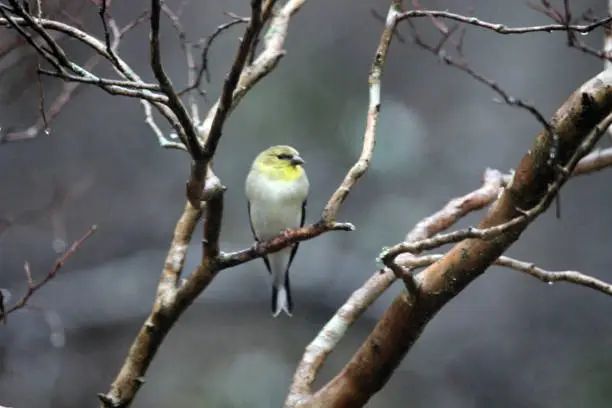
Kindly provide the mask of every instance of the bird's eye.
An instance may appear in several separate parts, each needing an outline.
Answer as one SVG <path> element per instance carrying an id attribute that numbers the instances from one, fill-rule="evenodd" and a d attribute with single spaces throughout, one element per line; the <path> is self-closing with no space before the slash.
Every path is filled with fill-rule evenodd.
<path id="1" fill-rule="evenodd" d="M 280 160 L 290 160 L 292 159 L 292 155 L 284 153 L 280 153 L 282 154 L 278 154 L 277 157 Z"/>

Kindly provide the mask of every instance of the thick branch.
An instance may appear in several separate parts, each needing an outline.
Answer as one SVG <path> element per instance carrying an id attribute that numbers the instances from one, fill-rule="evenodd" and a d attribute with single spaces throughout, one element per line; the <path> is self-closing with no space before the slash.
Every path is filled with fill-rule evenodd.
<path id="1" fill-rule="evenodd" d="M 410 296 L 405 292 L 398 296 L 386 312 L 366 341 L 343 370 L 323 388 L 317 392 L 308 406 L 345 407 L 363 406 L 377 392 L 382 388 L 427 324 L 444 305 L 487 269 L 511 244 L 517 240 L 528 224 L 519 224 L 491 240 L 469 239 L 458 244 L 441 260 L 428 268 L 419 275 L 419 297 Z M 551 122 L 558 139 L 558 163 L 571 172 L 586 147 L 590 148 L 605 130 L 597 126 L 603 119 L 610 120 L 608 116 L 612 110 L 612 74 L 604 71 L 577 90 L 557 112 Z M 535 207 L 546 195 L 550 185 L 558 179 L 559 169 L 549 163 L 552 136 L 545 130 L 537 136 L 533 147 L 524 157 L 513 178 L 511 185 L 506 188 L 478 227 L 484 229 L 505 223 L 521 215 L 520 209 Z M 582 144 L 586 141 L 590 143 L 586 146 Z"/>
<path id="2" fill-rule="evenodd" d="M 202 213 L 201 209 L 192 207 L 188 202 L 176 226 L 173 239 L 171 243 L 158 286 L 156 297 L 152 312 L 145 322 L 129 350 L 128 355 L 123 364 L 108 393 L 98 395 L 104 406 L 108 408 L 125 407 L 130 405 L 140 387 L 144 382 L 143 377 L 155 354 L 169 330 L 182 311 L 174 305 L 180 276 L 182 271 L 190 239 Z"/>

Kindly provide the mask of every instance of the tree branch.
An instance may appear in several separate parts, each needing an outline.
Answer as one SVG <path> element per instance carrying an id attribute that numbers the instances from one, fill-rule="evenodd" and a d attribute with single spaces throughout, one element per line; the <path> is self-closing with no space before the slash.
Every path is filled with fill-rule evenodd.
<path id="1" fill-rule="evenodd" d="M 385 385 L 393 372 L 424 329 L 426 325 L 446 303 L 458 294 L 471 282 L 483 273 L 520 235 L 528 223 L 514 226 L 492 240 L 468 239 L 459 243 L 439 261 L 429 267 L 418 276 L 419 296 L 410 296 L 406 291 L 399 295 L 385 313 L 368 338 L 346 366 L 336 377 L 315 394 L 308 406 L 345 407 L 362 406 Z M 502 193 L 478 227 L 484 229 L 501 225 L 521 215 L 520 208 L 531 208 L 538 205 L 546 197 L 550 187 L 571 173 L 581 157 L 591 148 L 605 130 L 605 125 L 612 121 L 612 74 L 605 71 L 580 87 L 559 109 L 551 122 L 555 132 L 559 137 L 559 164 L 566 167 L 560 169 L 550 164 L 549 159 L 552 137 L 545 129 L 537 136 L 532 148 L 524 157 L 513 178 L 512 182 Z"/>
<path id="2" fill-rule="evenodd" d="M 322 219 L 322 224 L 327 225 L 335 222 L 337 211 L 348 195 L 351 189 L 368 169 L 375 145 L 376 128 L 381 106 L 381 79 L 386 59 L 396 26 L 401 4 L 401 0 L 393 0 L 389 8 L 385 24 L 372 64 L 368 79 L 369 87 L 369 102 L 362 151 L 358 160 L 348 172 L 341 185 L 334 193 L 323 210 Z M 302 366 L 296 371 L 285 405 L 290 406 L 295 406 L 310 399 L 312 392 L 312 385 L 314 381 L 316 372 L 320 366 L 311 367 L 310 364 L 316 363 L 309 358 L 306 365 Z M 319 348 L 324 348 L 329 339 L 324 337 L 321 342 L 323 344 L 315 343 L 312 347 Z M 412 288 L 412 279 L 406 279 L 406 286 Z M 327 325 L 337 326 L 340 322 L 332 321 Z M 323 328 L 323 333 L 330 333 Z"/>
<path id="3" fill-rule="evenodd" d="M 246 66 L 246 59 L 251 42 L 245 35 L 220 99 L 209 112 L 205 121 L 199 129 L 205 140 L 203 151 L 208 152 L 193 163 L 191 180 L 195 180 L 194 173 L 206 181 L 199 198 L 204 200 L 204 209 L 199 202 L 192 204 L 192 199 L 186 204 L 184 212 L 175 230 L 175 238 L 171 245 L 159 285 L 153 309 L 134 341 L 119 373 L 107 394 L 98 394 L 104 407 L 129 407 L 144 381 L 144 376 L 159 347 L 172 326 L 183 312 L 209 284 L 219 271 L 233 264 L 241 263 L 262 256 L 269 251 L 278 250 L 309 234 L 313 236 L 332 229 L 349 228 L 346 224 L 326 225 L 323 230 L 301 231 L 290 233 L 239 253 L 240 257 L 229 257 L 219 251 L 219 239 L 223 205 L 222 196 L 224 188 L 209 167 L 221 134 L 222 125 L 228 115 L 250 88 L 274 68 L 282 55 L 290 17 L 300 8 L 304 1 L 291 0 L 272 18 L 265 48 L 251 66 Z M 202 213 L 206 213 L 204 224 L 204 247 L 202 263 L 181 283 L 180 278 L 187 244 Z M 256 15 L 251 17 L 248 30 L 255 34 L 261 27 L 251 25 L 259 20 Z M 253 9 L 260 13 L 262 3 L 254 0 Z"/>
<path id="4" fill-rule="evenodd" d="M 54 278 L 67 260 L 73 256 L 86 240 L 92 236 L 97 231 L 97 226 L 93 225 L 87 232 L 85 235 L 73 243 L 71 247 L 61 256 L 56 260 L 54 265 L 44 278 L 37 282 L 34 282 L 31 273 L 29 264 L 26 260 L 24 267 L 27 280 L 28 288 L 25 294 L 11 307 L 5 308 L 3 303 L 0 309 L 0 320 L 4 320 L 6 322 L 7 315 L 25 307 L 32 296 L 45 285 Z M 4 302 L 0 299 L 0 303 Z"/>
<path id="5" fill-rule="evenodd" d="M 433 17 L 451 20 L 489 30 L 493 31 L 499 34 L 522 34 L 540 32 L 550 33 L 555 31 L 560 32 L 565 32 L 588 33 L 598 28 L 606 25 L 612 21 L 612 16 L 605 17 L 589 24 L 579 25 L 554 24 L 537 26 L 515 27 L 508 27 L 507 25 L 487 22 L 474 17 L 467 16 L 444 11 L 428 10 L 409 10 L 402 13 L 397 17 L 400 21 L 412 18 Z"/>
<path id="6" fill-rule="evenodd" d="M 525 273 L 551 285 L 555 282 L 566 282 L 590 288 L 608 295 L 612 296 L 612 285 L 596 278 L 576 271 L 548 271 L 538 267 L 533 263 L 518 260 L 505 256 L 500 256 L 493 264 Z M 445 255 L 437 254 L 432 254 L 406 259 L 400 265 L 411 270 L 418 268 L 428 266 L 442 259 Z"/>

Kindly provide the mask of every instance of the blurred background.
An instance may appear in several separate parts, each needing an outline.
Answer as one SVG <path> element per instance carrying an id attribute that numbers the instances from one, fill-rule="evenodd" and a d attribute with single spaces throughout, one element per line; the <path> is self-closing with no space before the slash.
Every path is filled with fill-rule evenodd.
<path id="1" fill-rule="evenodd" d="M 160 149 L 136 100 L 110 96 L 95 87 L 81 86 L 50 126 L 50 132 L 29 141 L 0 145 L 0 286 L 12 294 L 11 305 L 27 289 L 23 263 L 29 261 L 35 279 L 45 276 L 60 252 L 96 223 L 100 229 L 68 262 L 57 277 L 31 299 L 30 307 L 9 316 L 8 324 L 0 326 L 0 404 L 16 408 L 97 407 L 96 393 L 107 391 L 149 309 L 174 226 L 182 210 L 189 162 L 185 153 Z M 294 318 L 270 318 L 269 291 L 264 263 L 258 260 L 222 273 L 183 316 L 162 345 L 133 407 L 280 407 L 302 351 L 332 314 L 377 268 L 376 257 L 382 247 L 399 242 L 416 223 L 452 198 L 479 187 L 486 167 L 507 171 L 517 165 L 541 127 L 528 112 L 493 102 L 494 92 L 412 44 L 393 42 L 383 78 L 383 105 L 373 166 L 342 207 L 339 218 L 357 225 L 356 233 L 333 232 L 302 244 L 292 270 Z M 384 390 L 373 398 L 368 407 L 607 407 L 612 396 L 612 340 L 611 299 L 595 291 L 562 283 L 550 286 L 518 272 L 493 268 L 437 314 Z M 215 162 L 216 173 L 228 187 L 221 243 L 226 251 L 252 245 L 243 192 L 244 179 L 254 155 L 271 144 L 293 144 L 306 160 L 311 187 L 307 221 L 316 222 L 324 205 L 360 151 L 367 106 L 367 74 L 383 25 L 371 13 L 387 14 L 388 0 L 308 2 L 291 23 L 285 56 L 278 68 L 249 94 L 228 121 Z M 603 62 L 567 47 L 564 33 L 505 36 L 468 27 L 464 43 L 465 56 L 476 71 L 498 82 L 510 95 L 532 102 L 548 118 L 572 91 L 601 70 Z M 603 172 L 571 181 L 562 191 L 562 219 L 547 212 L 531 226 L 507 254 L 552 270 L 576 269 L 611 282 L 610 245 L 612 241 L 610 173 Z M 34 71 L 36 60 L 26 47 L 14 48 L 15 34 L 3 29 L 0 33 L 0 126 L 18 131 L 29 128 L 39 117 L 39 94 Z M 422 1 L 424 8 L 476 13 L 481 19 L 513 25 L 549 24 L 548 20 L 521 1 L 484 0 Z M 397 283 L 370 308 L 330 357 L 317 383 L 325 382 L 348 360 L 401 288 Z M 227 19 L 224 10 L 247 16 L 250 2 L 213 0 L 189 5 L 182 19 L 191 40 L 206 36 Z M 209 54 L 212 82 L 207 86 L 209 103 L 201 101 L 202 115 L 216 98 L 244 27 L 238 26 L 220 37 Z M 81 0 L 44 1 L 47 14 L 102 33 L 95 5 Z M 147 24 L 127 34 L 119 53 L 146 80 L 154 79 L 148 65 Z M 169 21 L 163 21 L 164 65 L 178 87 L 186 82 L 184 58 Z M 110 10 L 121 26 L 136 18 L 149 3 L 114 1 Z M 605 1 L 573 1 L 575 16 L 592 6 L 597 15 L 605 15 Z M 76 60 L 85 62 L 91 54 L 73 40 L 60 41 Z M 48 105 L 64 86 L 58 79 L 42 78 Z M 435 43 L 438 36 L 427 19 L 415 21 L 423 38 Z M 196 238 L 185 271 L 193 270 L 201 253 Z M 582 38 L 597 49 L 602 44 L 602 30 Z M 477 223 L 481 212 L 464 219 L 459 226 Z M 101 62 L 95 71 L 108 76 L 112 71 Z M 399 30 L 408 38 L 406 25 Z"/>

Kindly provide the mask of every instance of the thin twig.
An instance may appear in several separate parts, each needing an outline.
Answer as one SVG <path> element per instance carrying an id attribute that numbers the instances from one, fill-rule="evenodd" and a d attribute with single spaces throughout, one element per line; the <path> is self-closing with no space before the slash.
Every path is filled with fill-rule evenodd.
<path id="1" fill-rule="evenodd" d="M 57 275 L 57 273 L 63 266 L 66 261 L 73 256 L 76 251 L 82 246 L 82 244 L 96 232 L 98 226 L 94 225 L 87 231 L 86 234 L 72 244 L 72 245 L 61 257 L 56 260 L 52 269 L 48 272 L 46 276 L 39 281 L 35 283 L 32 278 L 30 267 L 27 261 L 24 266 L 28 285 L 28 288 L 25 294 L 12 306 L 3 311 L 0 319 L 6 319 L 7 315 L 26 306 L 30 298 L 39 290 Z"/>
<path id="2" fill-rule="evenodd" d="M 168 106 L 177 119 L 183 131 L 179 133 L 187 149 L 195 162 L 202 158 L 202 149 L 199 143 L 195 127 L 188 113 L 179 97 L 175 91 L 168 76 L 165 71 L 162 64 L 160 43 L 159 38 L 160 32 L 161 0 L 151 0 L 150 60 L 152 69 L 160 85 L 162 91 L 168 98 Z"/>
<path id="3" fill-rule="evenodd" d="M 538 267 L 533 263 L 521 261 L 507 256 L 500 256 L 494 263 L 494 265 L 505 267 L 528 274 L 546 283 L 551 284 L 555 282 L 566 282 L 590 288 L 608 295 L 612 296 L 612 285 L 596 278 L 576 271 L 549 271 Z M 440 254 L 429 254 L 406 259 L 401 262 L 401 266 L 409 270 L 413 270 L 417 268 L 426 267 L 442 259 L 444 255 Z"/>
<path id="4" fill-rule="evenodd" d="M 203 44 L 200 56 L 200 64 L 198 70 L 193 79 L 187 87 L 179 92 L 179 96 L 194 90 L 200 91 L 202 79 L 205 77 L 207 83 L 210 83 L 211 79 L 208 67 L 208 54 L 213 43 L 223 32 L 236 25 L 250 22 L 249 18 L 240 17 L 227 12 L 226 15 L 230 16 L 232 20 L 217 27 L 213 33 L 198 43 Z"/>
<path id="5" fill-rule="evenodd" d="M 548 33 L 557 31 L 560 32 L 569 32 L 588 33 L 611 22 L 612 17 L 606 17 L 589 24 L 579 25 L 553 24 L 548 25 L 517 27 L 510 27 L 504 24 L 490 23 L 477 18 L 444 11 L 430 10 L 410 10 L 404 12 L 400 15 L 399 20 L 404 20 L 413 18 L 426 17 L 430 18 L 433 17 L 452 20 L 462 23 L 493 31 L 499 34 L 522 34 L 540 32 Z"/>
<path id="6" fill-rule="evenodd" d="M 465 61 L 459 61 L 443 52 L 442 47 L 445 41 L 433 46 L 426 43 L 418 34 L 414 26 L 409 19 L 408 22 L 412 30 L 414 44 L 434 54 L 441 60 L 448 65 L 456 68 L 466 73 L 479 82 L 487 86 L 497 93 L 507 105 L 521 108 L 526 110 L 533 115 L 540 124 L 552 134 L 552 128 L 550 124 L 534 105 L 510 95 L 500 86 L 494 81 L 489 79 L 473 70 Z M 442 32 L 444 41 L 453 33 L 452 30 L 446 30 Z M 462 42 L 457 42 L 458 51 L 460 52 L 459 46 Z"/>
<path id="7" fill-rule="evenodd" d="M 375 145 L 376 129 L 381 106 L 381 78 L 388 52 L 398 20 L 398 13 L 401 1 L 393 0 L 389 8 L 385 25 L 378 44 L 368 77 L 369 91 L 369 100 L 362 152 L 357 162 L 348 172 L 343 182 L 329 200 L 322 213 L 322 225 L 334 223 L 338 209 L 349 193 L 351 189 L 368 169 Z M 340 338 L 328 334 L 336 332 L 340 326 L 344 325 L 344 316 L 340 314 L 338 318 L 333 318 L 321 331 L 319 336 L 307 346 L 304 357 L 294 375 L 285 406 L 293 407 L 308 399 L 312 394 L 312 385 L 327 353 L 333 348 Z M 418 292 L 412 276 L 407 276 L 404 280 L 406 288 L 414 293 Z"/>

